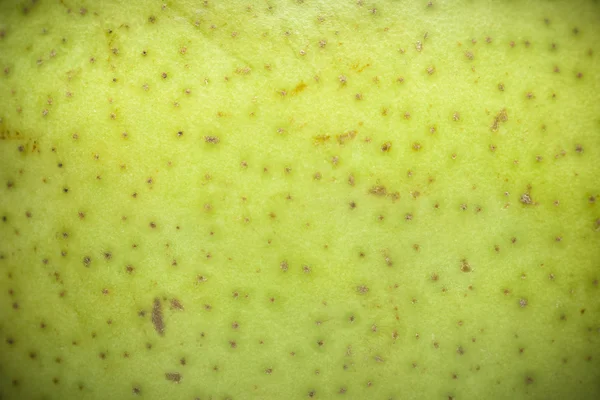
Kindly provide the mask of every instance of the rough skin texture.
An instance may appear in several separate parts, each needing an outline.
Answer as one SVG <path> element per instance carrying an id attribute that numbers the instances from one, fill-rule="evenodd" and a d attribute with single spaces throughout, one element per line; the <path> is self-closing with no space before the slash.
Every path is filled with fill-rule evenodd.
<path id="1" fill-rule="evenodd" d="M 600 164 L 600 4 L 596 1 L 216 1 L 147 1 L 3 0 L 0 11 L 0 399 L 374 399 L 600 399 Z"/>

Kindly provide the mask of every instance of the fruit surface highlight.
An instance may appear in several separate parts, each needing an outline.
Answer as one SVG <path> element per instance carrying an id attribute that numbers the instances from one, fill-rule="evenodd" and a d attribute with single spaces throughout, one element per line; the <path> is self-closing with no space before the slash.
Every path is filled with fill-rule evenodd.
<path id="1" fill-rule="evenodd" d="M 363 399 L 600 399 L 600 69 L 600 4 L 596 1 L 212 1 L 146 1 L 4 0 L 0 6 L 0 399 Z"/>

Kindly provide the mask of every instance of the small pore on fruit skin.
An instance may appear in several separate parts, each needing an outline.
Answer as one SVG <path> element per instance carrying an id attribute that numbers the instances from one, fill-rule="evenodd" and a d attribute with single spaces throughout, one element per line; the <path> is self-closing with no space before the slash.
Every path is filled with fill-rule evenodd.
<path id="1" fill-rule="evenodd" d="M 164 330 L 165 328 L 163 318 L 162 310 L 162 306 L 159 298 L 155 298 L 154 300 L 151 319 L 155 330 L 160 336 L 164 336 Z"/>

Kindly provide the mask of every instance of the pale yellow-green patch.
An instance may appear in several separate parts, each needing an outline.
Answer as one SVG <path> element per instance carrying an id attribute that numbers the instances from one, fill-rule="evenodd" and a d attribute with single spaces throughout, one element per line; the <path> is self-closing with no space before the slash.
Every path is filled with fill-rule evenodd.
<path id="1" fill-rule="evenodd" d="M 0 3 L 0 399 L 263 399 L 346 398 L 359 399 L 600 398 L 600 270 L 600 199 L 599 6 L 597 1 L 227 1 L 5 1 Z"/>

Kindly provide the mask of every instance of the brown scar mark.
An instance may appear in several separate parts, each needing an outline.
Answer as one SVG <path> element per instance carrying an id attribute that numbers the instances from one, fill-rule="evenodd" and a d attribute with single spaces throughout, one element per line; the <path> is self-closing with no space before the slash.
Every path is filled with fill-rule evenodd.
<path id="1" fill-rule="evenodd" d="M 164 330 L 165 328 L 163 318 L 162 310 L 162 306 L 159 298 L 155 298 L 154 300 L 152 312 L 152 318 L 151 316 L 153 326 L 156 331 L 160 336 L 164 336 Z"/>
<path id="2" fill-rule="evenodd" d="M 388 141 L 388 142 L 383 143 L 381 146 L 381 151 L 384 152 L 389 152 L 391 150 L 392 144 L 392 143 Z"/>
<path id="3" fill-rule="evenodd" d="M 339 135 L 336 135 L 336 139 L 340 145 L 342 145 L 346 143 L 346 142 L 355 138 L 357 133 L 355 130 L 350 130 L 352 131 L 349 131 Z"/>
<path id="4" fill-rule="evenodd" d="M 461 260 L 461 271 L 466 273 L 467 272 L 471 272 L 472 270 L 472 269 L 469 263 L 466 259 L 462 259 L 464 260 Z"/>
<path id="5" fill-rule="evenodd" d="M 499 128 L 500 123 L 505 123 L 508 119 L 508 117 L 506 109 L 502 109 L 494 118 L 494 120 L 491 126 L 490 125 L 490 130 L 493 132 L 497 132 Z"/>
<path id="6" fill-rule="evenodd" d="M 529 194 L 530 193 L 523 193 L 520 197 L 520 201 L 522 204 L 529 205 L 533 204 L 533 202 Z"/>
<path id="7" fill-rule="evenodd" d="M 181 374 L 176 372 L 167 372 L 169 373 L 165 373 L 165 378 L 170 381 L 176 383 L 180 383 L 182 378 Z"/>
<path id="8" fill-rule="evenodd" d="M 296 85 L 296 87 L 292 90 L 291 94 L 294 95 L 298 94 L 305 90 L 307 86 L 308 85 L 303 82 L 301 82 Z"/>
<path id="9" fill-rule="evenodd" d="M 170 304 L 171 304 L 171 308 L 177 310 L 184 310 L 184 306 L 182 304 L 178 299 L 174 298 L 172 298 Z"/>
<path id="10" fill-rule="evenodd" d="M 214 136 L 205 136 L 204 139 L 206 143 L 217 144 L 221 141 L 220 140 L 218 137 Z"/>
<path id="11" fill-rule="evenodd" d="M 323 144 L 329 140 L 330 139 L 330 135 L 318 135 L 313 138 L 313 143 L 316 145 Z"/>
<path id="12" fill-rule="evenodd" d="M 377 196 L 385 196 L 387 193 L 387 188 L 386 190 L 385 186 L 379 185 L 375 185 L 377 186 L 373 186 L 369 191 L 370 194 Z"/>

